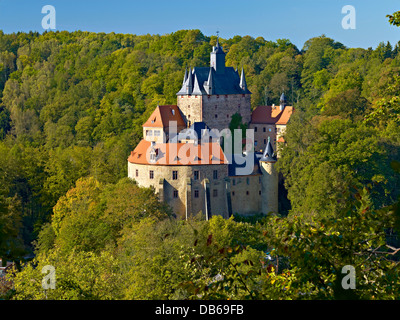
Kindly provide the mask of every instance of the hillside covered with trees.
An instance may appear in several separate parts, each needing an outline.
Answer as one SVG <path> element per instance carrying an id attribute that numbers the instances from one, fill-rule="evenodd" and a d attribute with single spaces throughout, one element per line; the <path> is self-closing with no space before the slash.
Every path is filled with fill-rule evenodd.
<path id="1" fill-rule="evenodd" d="M 167 35 L 141 35 L 80 32 L 60 32 L 0 34 L 0 258 L 22 262 L 24 257 L 35 254 L 34 263 L 26 265 L 12 277 L 15 289 L 0 293 L 4 298 L 25 299 L 182 299 L 214 298 L 299 299 L 361 298 L 366 299 L 399 299 L 398 258 L 400 219 L 399 205 L 400 183 L 400 44 L 381 43 L 376 49 L 349 48 L 323 35 L 309 40 L 299 49 L 287 39 L 273 41 L 247 36 L 219 40 L 225 51 L 227 65 L 244 69 L 252 96 L 252 106 L 277 103 L 283 90 L 296 109 L 285 134 L 286 144 L 277 165 L 285 180 L 290 209 L 281 216 L 248 219 L 237 217 L 226 220 L 214 216 L 209 222 L 197 217 L 187 221 L 178 221 L 167 206 L 158 201 L 152 190 L 140 188 L 127 178 L 127 156 L 142 137 L 142 124 L 158 104 L 175 104 L 186 67 L 209 65 L 209 54 L 217 38 L 204 36 L 199 30 L 183 30 Z M 41 288 L 41 267 L 53 264 L 57 273 L 57 289 L 45 292 Z M 357 290 L 346 290 L 340 286 L 342 268 L 345 264 L 354 266 L 357 272 Z M 398 20 L 395 15 L 390 22 L 395 25 Z"/>

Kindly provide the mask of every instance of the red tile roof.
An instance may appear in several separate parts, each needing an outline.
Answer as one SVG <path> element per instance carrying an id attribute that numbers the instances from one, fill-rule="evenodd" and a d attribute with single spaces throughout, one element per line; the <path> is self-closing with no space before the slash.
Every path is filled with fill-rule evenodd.
<path id="1" fill-rule="evenodd" d="M 254 124 L 272 124 L 283 125 L 287 124 L 294 110 L 293 106 L 286 106 L 283 111 L 280 110 L 280 106 L 259 106 L 252 112 L 251 121 Z"/>
<path id="2" fill-rule="evenodd" d="M 177 127 L 187 127 L 183 119 L 179 108 L 175 105 L 162 105 L 157 107 L 153 112 L 149 118 L 143 125 L 143 127 L 156 127 L 160 128 L 169 127 L 169 121 L 177 121 Z"/>
<path id="3" fill-rule="evenodd" d="M 151 141 L 142 140 L 131 154 L 128 159 L 129 162 L 137 164 L 168 165 L 193 165 L 216 164 L 228 164 L 228 162 L 219 143 L 203 143 L 199 144 L 189 143 L 158 143 L 153 146 L 157 153 L 157 162 L 150 162 Z"/>

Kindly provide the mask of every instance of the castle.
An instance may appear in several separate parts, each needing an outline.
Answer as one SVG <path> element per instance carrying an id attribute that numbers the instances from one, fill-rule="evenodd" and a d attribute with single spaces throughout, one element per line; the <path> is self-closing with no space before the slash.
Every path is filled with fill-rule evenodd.
<path id="1" fill-rule="evenodd" d="M 259 213 L 278 213 L 278 175 L 274 167 L 277 160 L 276 151 L 279 143 L 285 143 L 282 136 L 294 108 L 286 105 L 286 95 L 282 94 L 279 106 L 259 106 L 251 111 L 251 93 L 248 89 L 243 68 L 240 75 L 234 68 L 225 66 L 225 54 L 218 41 L 210 55 L 210 67 L 193 68 L 185 71 L 182 87 L 177 94 L 177 105 L 159 105 L 143 125 L 143 138 L 128 158 L 128 176 L 141 186 L 154 188 L 161 201 L 167 202 L 176 214 L 186 219 L 201 212 L 208 218 L 215 214 L 227 218 L 236 213 L 243 215 Z M 240 149 L 240 152 L 223 150 L 222 146 L 228 142 L 226 134 L 234 114 L 239 114 L 242 118 L 242 122 L 248 124 L 250 138 L 245 138 L 246 150 Z"/>

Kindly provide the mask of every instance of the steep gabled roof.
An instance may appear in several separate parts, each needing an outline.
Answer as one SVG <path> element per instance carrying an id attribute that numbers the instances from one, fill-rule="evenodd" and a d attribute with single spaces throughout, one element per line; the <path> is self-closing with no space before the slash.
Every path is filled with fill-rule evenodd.
<path id="1" fill-rule="evenodd" d="M 269 124 L 286 125 L 288 122 L 294 110 L 292 106 L 287 106 L 281 111 L 279 106 L 259 106 L 252 112 L 251 119 L 251 123 L 256 124 Z"/>
<path id="2" fill-rule="evenodd" d="M 165 165 L 197 165 L 220 164 L 228 164 L 228 162 L 219 143 L 214 142 L 212 143 L 201 143 L 197 144 L 193 143 L 160 143 L 152 144 L 150 141 L 142 140 L 140 142 L 128 158 L 129 163 L 140 164 Z M 154 148 L 157 152 L 157 157 L 156 162 L 150 162 L 150 151 Z"/>
<path id="3" fill-rule="evenodd" d="M 216 72 L 212 72 L 212 95 L 238 94 L 251 94 L 246 85 L 245 89 L 243 89 L 239 86 L 241 81 L 240 77 L 233 67 L 225 67 L 225 71 L 221 74 L 217 74 Z M 189 72 L 188 77 L 180 90 L 176 95 L 186 95 L 188 94 L 207 95 L 209 91 L 204 88 L 208 83 L 210 75 L 210 67 L 195 67 L 192 72 Z M 199 90 L 194 91 L 193 83 L 197 80 L 199 86 Z"/>
<path id="4" fill-rule="evenodd" d="M 162 105 L 157 107 L 153 112 L 149 118 L 143 125 L 143 127 L 155 127 L 162 128 L 169 127 L 169 121 L 177 121 L 177 127 L 186 126 L 185 122 L 182 117 L 180 110 L 176 105 Z"/>

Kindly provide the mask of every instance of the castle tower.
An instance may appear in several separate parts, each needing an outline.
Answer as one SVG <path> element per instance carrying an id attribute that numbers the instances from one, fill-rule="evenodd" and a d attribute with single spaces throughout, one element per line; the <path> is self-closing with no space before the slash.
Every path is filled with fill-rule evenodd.
<path id="1" fill-rule="evenodd" d="M 210 55 L 210 66 L 215 70 L 217 74 L 223 74 L 225 71 L 225 54 L 222 48 L 219 44 L 219 40 L 217 39 L 216 47 L 215 45 Z"/>
<path id="2" fill-rule="evenodd" d="M 268 142 L 263 155 L 259 162 L 262 174 L 261 183 L 261 198 L 262 214 L 274 213 L 278 213 L 278 174 L 275 168 L 276 158 L 272 145 L 268 137 Z"/>
<path id="3" fill-rule="evenodd" d="M 197 122 L 203 122 L 212 129 L 216 129 L 221 130 L 229 128 L 230 123 L 234 114 L 240 114 L 242 118 L 243 123 L 248 123 L 251 119 L 251 93 L 248 88 L 243 69 L 241 75 L 232 67 L 225 66 L 225 53 L 218 39 L 210 54 L 210 66 L 206 67 L 201 67 L 189 68 L 188 74 L 185 70 L 182 86 L 180 90 L 177 94 L 177 105 L 181 112 L 188 127 Z"/>

